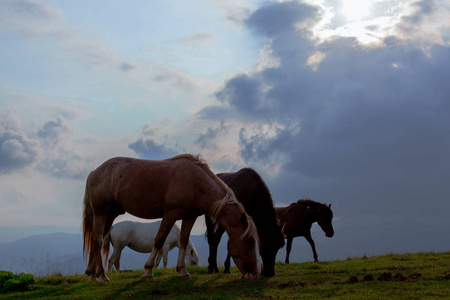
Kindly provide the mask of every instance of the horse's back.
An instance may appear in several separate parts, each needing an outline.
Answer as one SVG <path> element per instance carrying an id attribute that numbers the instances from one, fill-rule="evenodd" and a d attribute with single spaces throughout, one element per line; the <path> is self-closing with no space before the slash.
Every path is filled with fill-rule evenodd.
<path id="1" fill-rule="evenodd" d="M 135 226 L 134 222 L 130 221 L 123 221 L 113 225 L 110 231 L 110 238 L 112 243 L 114 247 L 120 247 L 122 248 L 128 245 L 132 237 Z"/>
<path id="2" fill-rule="evenodd" d="M 167 199 L 173 201 L 168 205 L 184 206 L 180 209 L 188 210 L 192 209 L 195 203 L 201 196 L 199 186 L 214 185 L 214 179 L 202 170 L 203 164 L 190 154 L 165 160 L 147 160 L 123 157 L 111 158 L 102 164 L 89 175 L 87 185 L 94 200 L 98 203 L 112 202 L 122 209 L 138 217 L 149 219 L 159 218 L 163 217 Z"/>

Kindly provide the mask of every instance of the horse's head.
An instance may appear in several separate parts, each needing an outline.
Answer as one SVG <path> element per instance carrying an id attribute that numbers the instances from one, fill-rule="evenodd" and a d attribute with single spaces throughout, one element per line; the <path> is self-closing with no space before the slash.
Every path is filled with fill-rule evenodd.
<path id="1" fill-rule="evenodd" d="M 199 257 L 197 252 L 190 239 L 187 247 L 186 250 L 186 259 L 187 265 L 192 265 L 196 266 L 199 265 Z"/>
<path id="2" fill-rule="evenodd" d="M 332 225 L 333 213 L 331 209 L 331 203 L 330 205 L 322 204 L 324 205 L 320 205 L 318 209 L 317 222 L 324 232 L 327 237 L 333 237 L 334 233 L 334 230 Z"/>
<path id="3" fill-rule="evenodd" d="M 228 244 L 228 252 L 233 259 L 237 267 L 241 273 L 241 277 L 244 278 L 257 279 L 261 272 L 261 267 L 257 260 L 257 255 L 256 251 L 257 245 L 256 229 L 254 224 L 250 217 L 246 213 L 242 213 L 240 226 L 235 226 L 228 228 L 227 232 L 229 237 Z"/>

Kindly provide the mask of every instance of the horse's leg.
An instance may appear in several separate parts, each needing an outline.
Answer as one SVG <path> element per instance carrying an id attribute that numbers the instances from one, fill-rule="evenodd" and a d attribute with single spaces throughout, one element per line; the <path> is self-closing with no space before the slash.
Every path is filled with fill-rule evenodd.
<path id="1" fill-rule="evenodd" d="M 205 215 L 205 220 L 207 227 L 207 238 L 209 247 L 208 268 L 208 274 L 217 273 L 219 273 L 219 270 L 217 266 L 217 249 L 224 231 L 223 227 L 219 226 L 218 227 L 216 231 L 214 231 L 214 227 L 211 220 L 209 216 Z"/>
<path id="2" fill-rule="evenodd" d="M 163 256 L 161 252 L 158 252 L 157 256 L 155 261 L 154 268 L 157 268 L 158 267 L 161 260 Z"/>
<path id="3" fill-rule="evenodd" d="M 148 279 L 153 279 L 153 270 L 155 262 L 156 257 L 158 253 L 163 246 L 166 239 L 177 219 L 171 218 L 163 217 L 157 234 L 155 238 L 153 249 L 149 258 L 145 264 L 144 269 L 145 267 L 145 271 L 141 278 Z"/>
<path id="4" fill-rule="evenodd" d="M 95 270 L 94 257 L 92 253 L 92 247 L 91 245 L 91 249 L 89 253 L 89 258 L 88 265 L 85 271 L 85 274 L 88 275 L 89 280 L 94 281 L 98 280 L 97 279 L 95 276 Z M 93 240 L 91 236 L 91 241 Z M 91 244 L 92 245 L 92 241 Z"/>
<path id="5" fill-rule="evenodd" d="M 124 247 L 123 245 L 116 245 L 114 248 L 113 253 L 110 258 L 109 260 L 108 267 L 108 272 L 110 272 L 114 264 L 116 271 L 120 271 L 120 263 L 121 253 Z"/>
<path id="6" fill-rule="evenodd" d="M 93 225 L 93 230 L 91 240 L 92 238 L 92 246 L 90 254 L 90 258 L 93 260 L 90 259 L 90 264 L 86 272 L 91 280 L 97 279 L 101 281 L 109 281 L 109 278 L 105 274 L 102 261 L 101 249 L 103 241 L 103 235 L 104 227 L 106 222 L 107 216 L 106 214 L 98 215 L 94 214 Z M 92 269 L 96 270 L 92 275 Z M 88 271 L 90 272 L 88 275 Z"/>
<path id="7" fill-rule="evenodd" d="M 196 220 L 196 217 L 187 220 L 183 220 L 182 223 L 179 240 L 180 241 L 178 258 L 177 265 L 177 270 L 180 274 L 179 277 L 182 278 L 187 279 L 191 279 L 190 275 L 187 271 L 185 267 L 185 260 L 186 248 L 188 244 L 189 240 L 190 233 L 194 224 Z"/>
<path id="8" fill-rule="evenodd" d="M 107 216 L 105 225 L 103 233 L 103 240 L 110 230 L 111 230 L 112 224 L 115 219 L 119 214 L 113 213 Z M 110 272 L 113 264 L 111 263 L 113 255 L 117 252 L 115 249 L 119 247 L 118 246 L 114 247 L 113 253 L 111 256 L 111 257 L 108 262 L 108 272 Z M 123 249 L 120 249 L 118 255 L 118 262 L 120 259 L 120 254 L 122 250 Z M 105 257 L 105 265 L 108 258 L 109 257 Z M 117 266 L 116 264 L 116 270 L 119 270 Z"/>
<path id="9" fill-rule="evenodd" d="M 310 231 L 309 233 L 305 235 L 305 239 L 308 241 L 311 246 L 313 252 L 314 262 L 318 262 L 318 256 L 316 251 L 315 244 L 311 236 L 311 235 Z"/>
<path id="10" fill-rule="evenodd" d="M 291 250 L 293 238 L 292 236 L 288 236 L 287 240 L 286 249 L 286 255 L 285 264 L 289 264 L 289 257 Z"/>
<path id="11" fill-rule="evenodd" d="M 230 274 L 230 270 L 231 258 L 229 253 L 227 253 L 227 257 L 224 263 L 225 269 L 224 268 L 224 273 Z"/>
<path id="12" fill-rule="evenodd" d="M 167 246 L 163 246 L 162 254 L 163 262 L 163 268 L 167 268 L 168 260 L 168 254 L 170 246 L 168 244 Z"/>
<path id="13" fill-rule="evenodd" d="M 207 234 L 207 240 L 209 248 L 208 267 L 207 273 L 209 274 L 213 273 L 217 273 L 220 271 L 217 269 L 216 256 L 214 253 L 214 249 L 213 245 L 214 241 L 214 227 L 211 219 L 209 215 L 205 214 L 205 223 L 207 227 L 206 236 Z"/>

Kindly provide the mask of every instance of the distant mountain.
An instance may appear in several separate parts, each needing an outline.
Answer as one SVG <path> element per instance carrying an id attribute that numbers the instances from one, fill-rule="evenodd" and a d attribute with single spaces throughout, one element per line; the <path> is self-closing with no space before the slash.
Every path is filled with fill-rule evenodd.
<path id="1" fill-rule="evenodd" d="M 24 238 L 36 235 L 47 234 L 58 232 L 77 234 L 81 234 L 81 226 L 0 226 L 0 243 L 5 242 L 10 242 L 18 240 Z"/>
<path id="2" fill-rule="evenodd" d="M 379 228 L 367 226 L 344 226 L 344 222 L 336 222 L 334 227 L 336 235 L 332 238 L 326 238 L 318 225 L 313 225 L 312 235 L 316 244 L 319 260 L 324 261 L 343 259 L 348 257 L 371 256 L 390 253 L 421 252 L 441 252 L 450 250 L 450 241 L 445 237 L 449 234 L 446 228 L 434 229 L 412 223 L 406 229 L 391 223 L 389 231 L 378 230 Z M 5 270 L 17 273 L 23 272 L 41 276 L 57 273 L 65 275 L 84 274 L 86 266 L 82 256 L 82 247 L 83 243 L 81 234 L 65 233 L 35 235 L 13 241 L 0 243 L 0 270 Z M 122 253 L 121 264 L 121 269 L 143 269 L 149 255 L 135 252 L 126 247 Z M 292 262 L 313 261 L 311 247 L 302 236 L 294 239 L 290 260 Z M 209 248 L 204 235 L 192 235 L 191 238 L 199 254 L 201 266 L 206 266 L 209 253 Z M 224 235 L 218 250 L 218 265 L 222 267 L 226 257 L 226 235 Z M 176 248 L 169 253 L 168 267 L 175 267 L 177 258 L 178 249 Z M 278 252 L 277 261 L 284 262 L 286 253 L 284 248 Z"/>

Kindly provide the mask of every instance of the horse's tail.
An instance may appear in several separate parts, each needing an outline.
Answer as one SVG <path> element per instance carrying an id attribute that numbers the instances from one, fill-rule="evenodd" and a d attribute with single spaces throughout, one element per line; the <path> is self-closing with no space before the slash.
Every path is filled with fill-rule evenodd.
<path id="1" fill-rule="evenodd" d="M 93 212 L 90 201 L 90 196 L 88 186 L 88 184 L 86 184 L 85 194 L 84 198 L 83 225 L 83 257 L 85 262 L 92 247 L 91 240 L 93 228 Z"/>
<path id="2" fill-rule="evenodd" d="M 105 257 L 105 267 L 108 259 L 110 248 L 111 239 L 111 235 L 112 227 L 107 234 L 105 236 L 103 240 L 102 252 L 104 257 Z"/>

